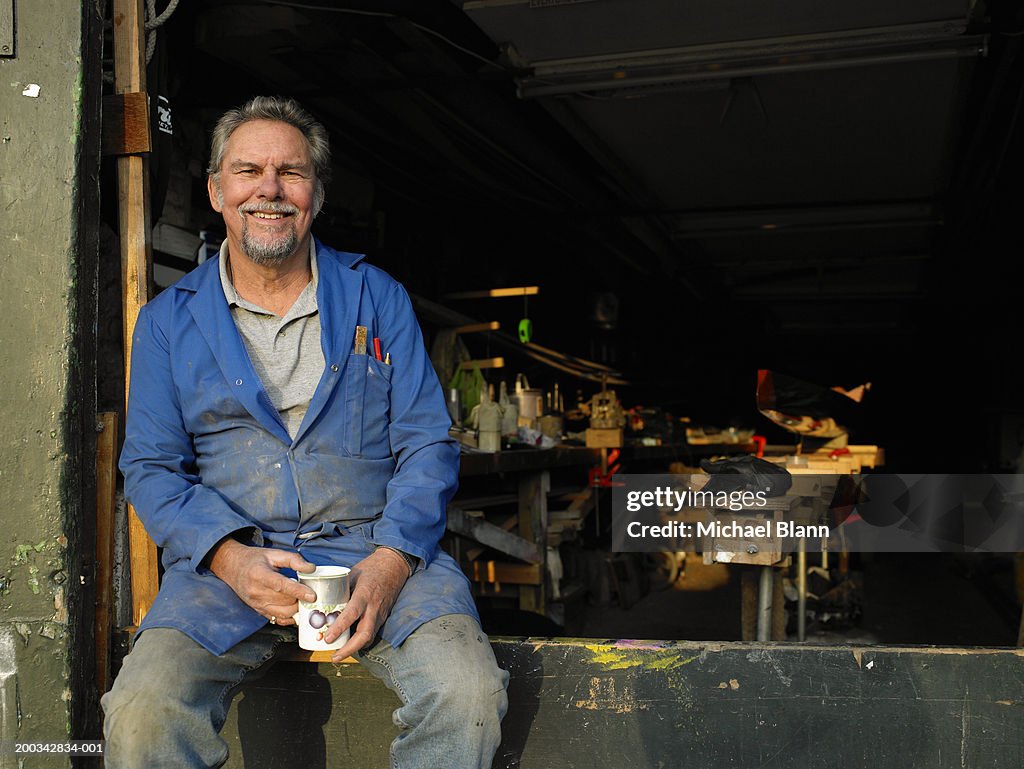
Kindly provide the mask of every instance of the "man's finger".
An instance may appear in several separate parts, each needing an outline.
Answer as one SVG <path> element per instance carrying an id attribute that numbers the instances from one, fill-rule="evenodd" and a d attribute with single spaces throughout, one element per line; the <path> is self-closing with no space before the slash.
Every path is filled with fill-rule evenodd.
<path id="1" fill-rule="evenodd" d="M 371 618 L 364 616 L 356 627 L 348 642 L 333 654 L 332 661 L 339 662 L 352 655 L 370 644 L 373 640 L 376 634 L 376 629 L 375 624 Z"/>
<path id="2" fill-rule="evenodd" d="M 315 565 L 308 562 L 299 553 L 271 548 L 265 548 L 260 551 L 274 568 L 290 568 L 297 572 L 308 573 L 315 570 Z"/>
<path id="3" fill-rule="evenodd" d="M 312 589 L 296 580 L 290 579 L 277 572 L 271 572 L 274 576 L 266 582 L 266 587 L 271 590 L 285 597 L 311 602 L 316 600 L 316 593 Z"/>
<path id="4" fill-rule="evenodd" d="M 330 627 L 325 635 L 325 641 L 331 643 L 362 616 L 366 608 L 366 601 L 361 597 L 353 596 L 348 603 L 339 616 Z"/>
<path id="5" fill-rule="evenodd" d="M 274 624 L 281 626 L 296 624 L 293 616 L 297 611 L 297 604 L 290 607 L 286 606 L 269 606 L 265 608 L 263 613 L 275 619 Z"/>

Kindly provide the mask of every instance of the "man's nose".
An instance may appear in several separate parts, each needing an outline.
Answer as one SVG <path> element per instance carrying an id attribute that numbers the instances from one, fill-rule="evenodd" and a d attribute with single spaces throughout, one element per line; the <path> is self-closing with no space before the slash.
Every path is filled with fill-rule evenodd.
<path id="1" fill-rule="evenodd" d="M 259 188 L 258 191 L 261 196 L 274 201 L 282 196 L 282 186 L 280 177 L 276 170 L 268 169 L 261 175 Z"/>

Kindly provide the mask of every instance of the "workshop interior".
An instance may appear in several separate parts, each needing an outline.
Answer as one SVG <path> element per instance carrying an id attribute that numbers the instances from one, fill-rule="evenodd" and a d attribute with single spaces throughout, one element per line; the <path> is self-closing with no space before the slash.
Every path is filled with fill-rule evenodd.
<path id="1" fill-rule="evenodd" d="M 462 472 L 444 543 L 473 583 L 486 630 L 492 633 L 736 640 L 758 638 L 759 563 L 719 563 L 693 552 L 612 553 L 612 493 L 616 473 L 702 473 L 700 462 L 757 455 L 782 466 L 799 462 L 823 473 L 1016 473 L 1024 443 L 1019 369 L 1012 364 L 1020 233 L 1015 224 L 1022 145 L 1017 125 L 1022 83 L 1018 10 L 1011 3 L 870 3 L 819 12 L 812 3 L 563 2 L 246 2 L 170 3 L 147 22 L 145 71 L 152 145 L 148 157 L 153 294 L 216 253 L 225 232 L 206 196 L 210 124 L 225 110 L 259 93 L 293 96 L 326 125 L 332 137 L 333 179 L 313 234 L 335 247 L 361 254 L 402 281 L 411 294 L 462 445 Z M 1013 555 L 848 553 L 810 547 L 802 581 L 789 554 L 774 563 L 774 617 L 761 638 L 1014 646 L 1020 619 L 1020 568 Z M 117 174 L 113 156 L 103 166 L 104 265 L 100 342 L 108 365 L 121 356 Z M 101 404 L 117 405 L 124 396 L 119 365 L 99 367 Z M 834 427 L 808 437 L 776 417 L 802 410 Z M 797 407 L 763 403 L 773 380 L 778 393 L 805 388 Z M 105 93 L 116 91 L 109 60 Z"/>

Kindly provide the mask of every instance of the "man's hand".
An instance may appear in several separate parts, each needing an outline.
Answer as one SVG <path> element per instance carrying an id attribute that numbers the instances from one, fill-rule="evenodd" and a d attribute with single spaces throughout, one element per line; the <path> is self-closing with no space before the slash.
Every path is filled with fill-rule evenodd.
<path id="1" fill-rule="evenodd" d="M 210 568 L 216 576 L 229 585 L 244 602 L 256 611 L 279 625 L 294 625 L 293 615 L 298 611 L 298 600 L 315 601 L 315 592 L 282 574 L 277 570 L 288 567 L 298 572 L 312 572 L 316 566 L 307 562 L 297 553 L 275 549 L 246 546 L 229 537 L 217 544 L 211 552 Z"/>
<path id="2" fill-rule="evenodd" d="M 346 607 L 324 636 L 324 641 L 331 643 L 352 625 L 353 631 L 348 642 L 333 654 L 332 660 L 338 663 L 371 643 L 386 620 L 409 576 L 409 567 L 403 557 L 395 551 L 384 548 L 380 548 L 353 567 L 351 597 Z"/>

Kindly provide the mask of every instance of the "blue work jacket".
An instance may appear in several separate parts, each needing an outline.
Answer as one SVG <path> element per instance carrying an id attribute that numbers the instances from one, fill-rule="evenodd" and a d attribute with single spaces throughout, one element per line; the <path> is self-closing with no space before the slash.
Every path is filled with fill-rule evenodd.
<path id="1" fill-rule="evenodd" d="M 267 623 L 203 564 L 214 544 L 231 534 L 250 544 L 300 552 L 309 563 L 353 565 L 381 546 L 390 546 L 420 558 L 423 563 L 408 580 L 382 630 L 382 637 L 396 647 L 423 622 L 452 612 L 477 616 L 465 575 L 437 545 L 445 529 L 446 507 L 457 487 L 458 447 L 448 436 L 449 421 L 439 383 L 431 365 L 406 290 L 383 271 L 363 263 L 361 255 L 335 251 L 317 242 L 318 303 L 325 368 L 295 439 L 289 435 L 251 363 L 223 293 L 216 258 L 204 263 L 141 309 L 133 337 L 126 439 L 120 459 L 127 494 L 151 538 L 163 549 L 164 573 L 159 593 L 139 629 L 173 626 L 220 655 Z M 355 326 L 366 326 L 370 355 L 353 353 Z M 376 360 L 371 341 L 378 337 L 391 365 Z"/>

